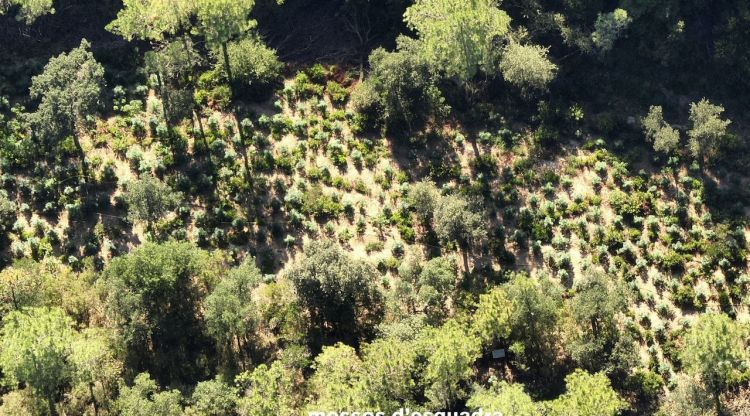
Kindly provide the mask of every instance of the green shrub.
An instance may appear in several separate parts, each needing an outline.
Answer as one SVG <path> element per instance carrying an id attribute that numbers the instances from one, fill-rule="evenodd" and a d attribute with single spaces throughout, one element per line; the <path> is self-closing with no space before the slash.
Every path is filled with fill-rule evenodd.
<path id="1" fill-rule="evenodd" d="M 381 241 L 375 241 L 373 242 L 366 243 L 365 250 L 368 254 L 370 254 L 374 252 L 380 252 L 384 250 L 384 243 Z"/>
<path id="2" fill-rule="evenodd" d="M 316 83 L 321 85 L 325 83 L 328 74 L 328 70 L 320 63 L 316 63 L 310 67 L 305 71 L 306 74 L 312 82 Z"/>
<path id="3" fill-rule="evenodd" d="M 237 41 L 228 43 L 227 50 L 233 75 L 236 83 L 235 87 L 242 91 L 252 92 L 256 96 L 264 95 L 279 83 L 283 64 L 278 60 L 275 50 L 269 48 L 258 38 L 253 36 Z M 220 73 L 225 74 L 223 59 L 217 59 L 217 69 Z"/>
<path id="4" fill-rule="evenodd" d="M 16 204 L 11 201 L 7 196 L 7 194 L 4 190 L 0 192 L 0 230 L 4 234 L 8 232 L 16 221 L 17 217 L 17 213 Z"/>
<path id="5" fill-rule="evenodd" d="M 321 185 L 311 185 L 304 193 L 302 200 L 301 212 L 314 217 L 319 220 L 332 217 L 340 214 L 343 210 L 342 205 L 330 196 L 325 194 L 320 186 Z"/>
<path id="6" fill-rule="evenodd" d="M 632 192 L 628 193 L 618 190 L 613 190 L 609 195 L 609 201 L 610 205 L 617 214 L 625 216 L 632 219 L 635 216 L 641 216 L 646 214 L 650 206 L 651 198 L 647 193 L 641 192 Z"/>
<path id="7" fill-rule="evenodd" d="M 334 81 L 328 81 L 326 85 L 326 90 L 331 100 L 335 104 L 341 105 L 345 104 L 349 97 L 349 91 L 338 83 Z"/>
<path id="8" fill-rule="evenodd" d="M 307 74 L 303 72 L 299 72 L 295 77 L 294 86 L 294 92 L 299 98 L 306 99 L 313 97 L 320 97 L 323 93 L 324 87 L 311 82 L 310 78 Z"/>
<path id="9" fill-rule="evenodd" d="M 674 294 L 673 299 L 675 304 L 681 307 L 686 308 L 694 308 L 696 300 L 696 294 L 694 289 L 692 285 L 681 285 Z"/>
<path id="10" fill-rule="evenodd" d="M 408 134 L 420 128 L 431 114 L 438 114 L 442 112 L 443 100 L 440 90 L 436 86 L 436 75 L 433 67 L 423 59 L 416 49 L 416 43 L 405 38 L 400 38 L 398 52 L 388 52 L 381 48 L 374 50 L 369 57 L 371 71 L 369 76 L 363 83 L 359 84 L 352 94 L 352 102 L 355 108 L 365 119 L 371 128 L 381 124 L 391 131 Z"/>
<path id="11" fill-rule="evenodd" d="M 669 250 L 656 260 L 663 270 L 670 271 L 682 270 L 687 259 L 685 255 L 682 255 L 673 250 Z"/>
<path id="12" fill-rule="evenodd" d="M 232 100 L 230 87 L 222 83 L 221 76 L 221 72 L 214 69 L 205 72 L 199 76 L 197 83 L 197 88 L 195 94 L 195 101 L 199 104 L 221 110 L 225 110 L 229 109 Z"/>
<path id="13" fill-rule="evenodd" d="M 347 162 L 346 161 L 346 150 L 343 144 L 337 139 L 331 139 L 326 146 L 326 152 L 328 156 L 336 166 L 345 166 Z"/>

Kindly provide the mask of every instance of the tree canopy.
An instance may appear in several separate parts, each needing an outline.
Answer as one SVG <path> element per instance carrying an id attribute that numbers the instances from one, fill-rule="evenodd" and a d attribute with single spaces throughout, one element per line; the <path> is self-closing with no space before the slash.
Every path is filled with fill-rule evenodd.
<path id="1" fill-rule="evenodd" d="M 696 103 L 691 103 L 690 110 L 690 119 L 692 126 L 688 132 L 689 140 L 689 148 L 694 157 L 698 158 L 702 161 L 714 154 L 727 132 L 727 128 L 731 121 L 722 119 L 721 114 L 725 111 L 722 106 L 713 104 L 704 98 Z"/>
<path id="2" fill-rule="evenodd" d="M 685 345 L 682 351 L 682 359 L 689 373 L 700 377 L 714 397 L 717 413 L 722 413 L 719 395 L 727 389 L 739 382 L 748 369 L 748 358 L 746 349 L 748 341 L 747 328 L 740 326 L 725 315 L 720 313 L 712 313 L 701 316 L 692 327 L 685 338 Z"/>
<path id="3" fill-rule="evenodd" d="M 50 59 L 42 73 L 33 78 L 29 96 L 39 100 L 39 104 L 35 112 L 29 114 L 29 121 L 34 135 L 44 143 L 52 145 L 69 136 L 73 137 L 81 160 L 85 167 L 85 154 L 78 138 L 77 129 L 99 108 L 101 95 L 104 84 L 104 68 L 96 60 L 90 50 L 90 43 L 83 39 L 79 47 Z"/>
<path id="4" fill-rule="evenodd" d="M 341 250 L 333 241 L 324 240 L 317 242 L 312 242 L 306 246 L 304 251 L 305 257 L 286 272 L 285 276 L 294 283 L 298 295 L 302 304 L 310 315 L 310 323 L 319 331 L 321 336 L 347 337 L 351 342 L 367 337 L 382 317 L 383 298 L 375 282 L 377 271 L 366 262 L 352 258 Z"/>
<path id="5" fill-rule="evenodd" d="M 523 45 L 516 42 L 510 42 L 504 49 L 499 65 L 499 69 L 506 81 L 518 87 L 525 92 L 532 90 L 545 90 L 549 84 L 554 78 L 558 67 L 547 58 L 548 52 L 546 48 L 536 45 Z"/>
<path id="6" fill-rule="evenodd" d="M 128 184 L 124 198 L 128 206 L 128 217 L 133 221 L 144 221 L 149 228 L 156 221 L 164 217 L 167 213 L 175 208 L 183 196 L 178 192 L 174 192 L 172 188 L 150 175 L 147 175 Z"/>
<path id="7" fill-rule="evenodd" d="M 666 153 L 670 153 L 678 148 L 680 137 L 679 132 L 673 128 L 664 120 L 661 106 L 651 106 L 647 115 L 642 121 L 644 132 L 647 139 L 653 143 L 654 150 Z"/>
<path id="8" fill-rule="evenodd" d="M 420 43 L 420 50 L 428 61 L 450 77 L 454 77 L 463 82 L 470 82 L 480 70 L 487 74 L 496 74 L 495 58 L 499 55 L 495 45 L 496 40 L 505 36 L 509 32 L 511 19 L 506 12 L 497 8 L 495 1 L 489 0 L 463 1 L 459 0 L 418 0 L 404 13 L 404 19 L 408 26 L 417 33 Z"/>
<path id="9" fill-rule="evenodd" d="M 34 308 L 23 311 L 14 311 L 3 318 L 3 326 L 0 356 L 0 365 L 7 380 L 12 385 L 24 383 L 49 404 L 49 412 L 56 415 L 55 403 L 58 390 L 72 375 L 68 357 L 71 353 L 70 347 L 74 334 L 71 319 L 60 309 Z"/>
<path id="10" fill-rule="evenodd" d="M 625 403 L 612 388 L 609 381 L 603 373 L 590 374 L 581 370 L 577 370 L 565 377 L 566 392 L 560 397 L 548 404 L 552 414 L 559 415 L 575 414 L 580 415 L 601 415 L 612 416 L 616 415 L 626 407 Z"/>
<path id="11" fill-rule="evenodd" d="M 119 414 L 130 416 L 144 416 L 148 415 L 167 416 L 177 416 L 182 414 L 181 399 L 181 395 L 178 390 L 162 391 L 161 392 L 156 382 L 152 379 L 148 373 L 142 373 L 136 376 L 132 386 L 121 385 L 121 393 L 115 404 L 115 408 Z"/>
<path id="12" fill-rule="evenodd" d="M 440 113 L 443 102 L 442 94 L 436 85 L 437 76 L 432 66 L 419 53 L 416 41 L 403 37 L 398 39 L 399 49 L 393 53 L 381 48 L 375 50 L 369 55 L 370 74 L 366 80 L 358 86 L 352 97 L 353 105 L 361 112 L 376 121 L 382 122 L 389 131 L 397 131 L 404 126 L 409 130 L 415 129 L 423 125 L 431 114 Z"/>
<path id="13" fill-rule="evenodd" d="M 157 41 L 163 40 L 167 36 L 176 34 L 178 30 L 187 28 L 194 6 L 192 1 L 178 0 L 124 0 L 122 9 L 117 13 L 117 18 L 108 25 L 107 29 L 129 40 L 136 38 Z"/>
<path id="14" fill-rule="evenodd" d="M 137 363 L 137 368 L 158 372 L 166 381 L 177 380 L 194 370 L 184 362 L 195 362 L 194 355 L 206 341 L 198 314 L 198 302 L 205 296 L 202 288 L 218 270 L 209 254 L 196 248 L 190 243 L 169 242 L 162 244 L 148 243 L 124 256 L 114 259 L 104 272 L 104 284 L 107 313 L 120 334 L 121 340 L 128 348 L 130 359 Z M 178 345 L 185 348 L 179 348 L 179 353 L 174 350 Z"/>
<path id="15" fill-rule="evenodd" d="M 0 2 L 0 15 L 4 14 L 7 10 L 16 7 L 18 11 L 15 19 L 22 20 L 27 24 L 31 24 L 38 18 L 44 15 L 55 12 L 53 5 L 53 0 L 4 0 Z"/>
<path id="16" fill-rule="evenodd" d="M 492 409 L 492 411 L 497 411 L 503 414 L 523 416 L 538 416 L 542 414 L 538 406 L 524 390 L 523 385 L 517 384 L 509 384 L 505 382 L 497 382 L 492 384 L 489 388 L 477 387 L 467 402 L 467 406 L 472 409 Z"/>

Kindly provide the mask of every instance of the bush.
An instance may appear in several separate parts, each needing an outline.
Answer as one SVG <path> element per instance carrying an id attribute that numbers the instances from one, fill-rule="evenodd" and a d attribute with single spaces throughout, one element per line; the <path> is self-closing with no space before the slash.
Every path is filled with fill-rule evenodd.
<path id="1" fill-rule="evenodd" d="M 669 250 L 657 259 L 658 264 L 662 267 L 663 270 L 670 271 L 674 271 L 683 269 L 686 261 L 686 256 L 680 254 L 673 250 Z"/>
<path id="2" fill-rule="evenodd" d="M 269 93 L 279 82 L 283 65 L 278 59 L 275 50 L 268 48 L 258 37 L 250 37 L 234 42 L 230 42 L 227 47 L 231 67 L 237 88 L 241 91 L 249 92 L 256 97 L 262 97 Z M 218 59 L 217 69 L 225 74 L 223 59 Z"/>
<path id="3" fill-rule="evenodd" d="M 645 215 L 650 205 L 650 196 L 643 192 L 633 192 L 626 194 L 625 192 L 618 190 L 613 190 L 609 196 L 609 202 L 614 211 L 618 214 L 631 218 L 637 215 L 640 216 Z"/>
<path id="4" fill-rule="evenodd" d="M 305 72 L 301 72 L 296 75 L 294 85 L 294 91 L 298 98 L 303 98 L 318 97 L 322 96 L 323 92 L 323 87 L 312 82 L 311 81 L 309 76 Z"/>
<path id="5" fill-rule="evenodd" d="M 9 200 L 5 191 L 0 191 L 0 230 L 6 232 L 12 227 L 16 220 L 16 206 L 13 202 Z"/>
<path id="6" fill-rule="evenodd" d="M 333 200 L 331 196 L 325 194 L 320 186 L 321 185 L 311 185 L 304 193 L 302 201 L 301 211 L 306 214 L 314 216 L 317 220 L 321 220 L 338 215 L 343 211 L 342 205 L 338 202 Z"/>
<path id="7" fill-rule="evenodd" d="M 331 101 L 335 104 L 341 105 L 345 104 L 349 97 L 349 91 L 338 83 L 334 81 L 328 81 L 326 85 L 326 91 L 330 97 Z"/>
<path id="8" fill-rule="evenodd" d="M 328 142 L 326 147 L 326 151 L 328 156 L 336 166 L 346 166 L 346 157 L 345 152 L 346 150 L 343 144 L 337 139 L 333 139 Z"/>
<path id="9" fill-rule="evenodd" d="M 322 85 L 325 81 L 328 72 L 325 67 L 321 64 L 317 63 L 307 69 L 306 73 L 312 82 Z"/>
<path id="10" fill-rule="evenodd" d="M 674 294 L 674 303 L 683 308 L 691 308 L 695 307 L 696 294 L 694 290 L 692 285 L 681 285 Z"/>
<path id="11" fill-rule="evenodd" d="M 430 114 L 440 113 L 443 99 L 435 83 L 436 79 L 433 68 L 413 50 L 414 45 L 403 38 L 399 38 L 399 51 L 388 52 L 381 48 L 374 50 L 369 57 L 371 69 L 370 76 L 356 88 L 352 95 L 352 101 L 355 109 L 366 117 L 371 126 L 383 123 L 388 130 L 395 132 L 400 130 L 407 134 L 419 128 Z"/>
<path id="12" fill-rule="evenodd" d="M 381 241 L 373 241 L 375 242 L 370 242 L 366 244 L 365 249 L 368 255 L 374 252 L 380 252 L 384 250 L 384 243 Z"/>
<path id="13" fill-rule="evenodd" d="M 231 91 L 229 86 L 221 83 L 220 72 L 216 70 L 209 70 L 200 75 L 197 82 L 197 89 L 195 93 L 195 101 L 200 104 L 221 110 L 227 110 L 231 103 Z"/>

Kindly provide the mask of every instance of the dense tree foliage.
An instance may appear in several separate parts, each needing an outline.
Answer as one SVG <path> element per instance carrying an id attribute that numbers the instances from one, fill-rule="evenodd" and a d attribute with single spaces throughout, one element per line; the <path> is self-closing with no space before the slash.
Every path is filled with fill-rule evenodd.
<path id="1" fill-rule="evenodd" d="M 533 402 L 532 398 L 525 393 L 522 385 L 518 384 L 508 384 L 504 382 L 496 382 L 488 389 L 480 387 L 473 392 L 467 403 L 468 407 L 475 409 L 493 409 L 493 411 L 498 411 L 504 414 L 523 416 L 537 416 L 542 414 L 537 404 Z"/>
<path id="2" fill-rule="evenodd" d="M 253 331 L 257 326 L 256 322 L 259 318 L 257 308 L 253 302 L 252 293 L 259 285 L 262 279 L 260 272 L 254 264 L 248 262 L 234 269 L 230 270 L 226 277 L 219 281 L 204 301 L 206 330 L 219 346 L 231 352 L 236 345 L 238 352 L 242 353 L 246 348 Z"/>
<path id="3" fill-rule="evenodd" d="M 13 384 L 23 383 L 29 386 L 33 392 L 48 402 L 50 413 L 56 414 L 55 405 L 59 389 L 71 376 L 71 369 L 67 359 L 70 354 L 70 346 L 73 336 L 72 322 L 60 308 L 53 309 L 35 308 L 25 312 L 14 311 L 3 318 L 2 351 L 0 355 L 0 363 L 9 382 Z"/>
<path id="4" fill-rule="evenodd" d="M 439 199 L 433 217 L 435 231 L 441 242 L 449 244 L 457 244 L 462 251 L 465 268 L 468 264 L 468 254 L 471 248 L 482 243 L 486 236 L 486 227 L 483 209 L 476 202 L 457 195 L 450 195 Z"/>
<path id="5" fill-rule="evenodd" d="M 310 315 L 309 319 L 312 326 L 318 332 L 318 336 L 355 341 L 368 337 L 382 316 L 383 299 L 379 289 L 375 284 L 376 270 L 369 264 L 360 260 L 355 260 L 342 251 L 332 240 L 309 243 L 305 248 L 305 257 L 286 272 L 286 277 L 293 282 L 302 305 Z"/>
<path id="6" fill-rule="evenodd" d="M 723 107 L 711 103 L 705 98 L 696 103 L 692 103 L 690 107 L 690 117 L 691 127 L 688 133 L 689 139 L 689 147 L 691 152 L 701 163 L 705 163 L 706 159 L 714 155 L 721 143 L 727 132 L 727 127 L 731 121 L 721 119 L 721 115 L 724 111 Z"/>
<path id="7" fill-rule="evenodd" d="M 149 228 L 156 221 L 163 217 L 170 211 L 175 208 L 181 198 L 181 194 L 173 191 L 172 188 L 153 177 L 146 176 L 128 184 L 124 198 L 128 206 L 128 216 L 133 221 L 144 221 Z"/>
<path id="8" fill-rule="evenodd" d="M 3 0 L 0 4 L 0 14 L 4 13 L 11 8 L 18 8 L 16 19 L 21 20 L 28 24 L 32 23 L 41 16 L 50 13 L 54 13 L 53 2 L 52 0 Z"/>
<path id="9" fill-rule="evenodd" d="M 733 385 L 739 382 L 747 371 L 748 365 L 748 358 L 746 349 L 748 340 L 747 329 L 740 326 L 723 314 L 706 314 L 701 317 L 691 329 L 686 337 L 683 352 L 683 361 L 690 374 L 700 376 L 707 388 L 713 394 L 717 415 L 722 413 L 720 394 Z"/>
<path id="10" fill-rule="evenodd" d="M 417 52 L 418 45 L 411 39 L 399 38 L 399 51 L 389 52 L 381 48 L 371 52 L 369 59 L 371 70 L 369 77 L 357 87 L 352 98 L 355 107 L 369 118 L 383 123 L 389 131 L 398 131 L 400 127 L 411 131 L 422 126 L 429 115 L 439 113 L 443 104 L 442 94 L 436 85 L 436 75 L 432 66 Z"/>
<path id="11" fill-rule="evenodd" d="M 228 43 L 227 48 L 228 62 L 231 62 L 233 75 L 238 85 L 246 89 L 253 87 L 262 91 L 267 90 L 278 82 L 283 65 L 279 62 L 275 51 L 267 47 L 258 37 L 243 38 L 239 41 Z M 227 65 L 227 61 L 220 61 L 220 70 L 226 73 L 225 65 Z"/>
<path id="12" fill-rule="evenodd" d="M 496 287 L 487 293 L 480 295 L 478 307 L 475 313 L 474 328 L 477 334 L 484 344 L 490 344 L 506 338 L 510 335 L 510 318 L 514 310 L 512 302 L 508 297 L 507 291 L 500 287 Z"/>
<path id="13" fill-rule="evenodd" d="M 617 361 L 623 356 L 617 356 L 621 349 L 629 349 L 625 357 L 629 358 L 634 356 L 634 348 L 631 341 L 620 333 L 622 317 L 627 308 L 629 295 L 621 283 L 596 270 L 592 270 L 581 280 L 576 284 L 576 291 L 572 299 L 571 308 L 572 316 L 581 330 L 578 336 L 572 339 L 569 348 L 572 357 L 581 367 L 590 371 L 601 371 L 606 369 L 610 372 L 620 374 L 626 374 L 633 365 L 632 360 L 622 363 Z"/>
<path id="14" fill-rule="evenodd" d="M 295 408 L 299 406 L 299 394 L 295 392 L 299 377 L 299 370 L 284 364 L 279 360 L 270 365 L 261 364 L 250 373 L 244 373 L 237 377 L 239 384 L 246 387 L 245 395 L 238 402 L 238 414 L 243 415 L 249 415 L 270 416 L 275 415 L 290 416 L 295 414 Z"/>
<path id="15" fill-rule="evenodd" d="M 95 59 L 90 50 L 90 44 L 83 39 L 79 47 L 51 59 L 45 67 L 43 72 L 33 78 L 30 93 L 31 97 L 41 100 L 37 110 L 29 115 L 29 122 L 36 137 L 43 143 L 53 145 L 69 136 L 73 138 L 86 174 L 85 154 L 81 145 L 77 128 L 87 121 L 87 117 L 93 116 L 100 104 L 101 93 L 104 82 L 104 69 Z"/>
<path id="16" fill-rule="evenodd" d="M 424 376 L 426 386 L 425 393 L 431 405 L 436 408 L 449 408 L 455 404 L 457 400 L 465 398 L 466 394 L 465 387 L 466 383 L 474 373 L 473 363 L 480 355 L 478 341 L 455 321 L 449 321 L 442 327 L 433 331 L 428 331 L 424 342 L 428 355 Z"/>
<path id="17" fill-rule="evenodd" d="M 561 292 L 557 286 L 546 278 L 536 279 L 521 275 L 517 275 L 506 286 L 507 295 L 513 305 L 510 317 L 510 333 L 509 337 L 513 342 L 511 349 L 516 353 L 519 363 L 539 369 L 550 368 L 542 363 L 552 363 L 558 346 L 556 330 L 560 317 L 562 302 Z"/>
<path id="18" fill-rule="evenodd" d="M 651 106 L 647 115 L 642 122 L 645 135 L 647 139 L 653 143 L 654 150 L 667 153 L 671 152 L 677 149 L 679 144 L 680 136 L 678 131 L 670 126 L 665 121 L 663 117 L 663 111 L 661 106 Z"/>
<path id="19" fill-rule="evenodd" d="M 625 408 L 625 403 L 610 386 L 610 381 L 602 373 L 589 374 L 581 370 L 577 370 L 565 378 L 566 392 L 557 399 L 548 404 L 552 414 L 561 415 L 571 414 L 582 415 L 603 415 L 612 416 L 616 415 Z"/>
<path id="20" fill-rule="evenodd" d="M 182 414 L 181 402 L 182 398 L 180 392 L 176 390 L 166 391 L 158 391 L 160 390 L 156 382 L 152 379 L 148 373 L 141 373 L 135 377 L 134 381 L 132 386 L 121 386 L 121 392 L 115 404 L 115 409 L 118 414 L 131 416 L 151 415 L 166 416 L 176 416 Z"/>
<path id="21" fill-rule="evenodd" d="M 554 78 L 558 67 L 547 59 L 548 50 L 540 46 L 534 45 L 524 45 L 514 42 L 510 42 L 503 51 L 502 57 L 499 65 L 499 69 L 506 81 L 518 87 L 525 92 L 532 90 L 544 90 Z"/>
<path id="22" fill-rule="evenodd" d="M 199 369 L 184 363 L 196 363 L 205 342 L 198 307 L 204 293 L 203 288 L 217 271 L 209 254 L 186 243 L 171 242 L 164 244 L 147 244 L 122 257 L 113 260 L 104 272 L 104 287 L 108 314 L 119 333 L 122 341 L 128 348 L 130 358 L 136 367 L 159 375 L 165 380 L 178 380 Z"/>
<path id="23" fill-rule="evenodd" d="M 503 11 L 497 8 L 495 2 L 490 0 L 465 1 L 453 0 L 419 0 L 408 8 L 404 16 L 406 22 L 418 35 L 420 42 L 420 50 L 427 60 L 449 76 L 464 82 L 470 82 L 480 70 L 490 75 L 496 72 L 495 59 L 497 52 L 494 46 L 495 39 L 506 35 L 510 28 L 510 17 Z"/>
<path id="24" fill-rule="evenodd" d="M 110 23 L 107 28 L 129 40 L 134 38 L 156 40 L 163 40 L 165 35 L 172 35 L 187 25 L 193 8 L 193 2 L 181 0 L 170 0 L 166 1 L 156 0 L 124 0 L 122 9 L 117 13 L 117 19 Z"/>

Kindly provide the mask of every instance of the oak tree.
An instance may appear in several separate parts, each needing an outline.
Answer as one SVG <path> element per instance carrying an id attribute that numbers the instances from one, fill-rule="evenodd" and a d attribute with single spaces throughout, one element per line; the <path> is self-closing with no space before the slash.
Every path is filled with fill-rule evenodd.
<path id="1" fill-rule="evenodd" d="M 654 150 L 665 153 L 669 153 L 675 150 L 679 144 L 680 136 L 678 131 L 670 126 L 664 119 L 661 106 L 651 106 L 647 115 L 642 119 L 642 124 L 647 140 L 653 144 Z"/>
<path id="2" fill-rule="evenodd" d="M 724 391 L 740 382 L 747 373 L 749 364 L 747 351 L 748 341 L 748 332 L 747 328 L 735 322 L 723 313 L 707 313 L 700 316 L 686 335 L 681 357 L 688 374 L 699 376 L 713 397 L 717 414 L 722 414 L 721 395 Z"/>
<path id="3" fill-rule="evenodd" d="M 150 175 L 146 175 L 141 178 L 128 183 L 124 194 L 124 198 L 128 207 L 128 218 L 132 221 L 142 221 L 146 222 L 147 230 L 151 229 L 154 222 L 161 219 L 169 212 L 174 209 L 182 198 L 181 193 L 173 191 L 171 187 Z"/>
<path id="4" fill-rule="evenodd" d="M 9 9 L 16 7 L 18 11 L 15 18 L 20 21 L 22 20 L 27 24 L 31 24 L 38 18 L 44 15 L 54 13 L 53 0 L 0 0 L 0 15 L 2 15 Z"/>
<path id="5" fill-rule="evenodd" d="M 693 156 L 697 158 L 702 167 L 703 167 L 709 158 L 713 157 L 727 134 L 727 128 L 732 121 L 720 118 L 725 109 L 722 106 L 713 104 L 705 98 L 696 103 L 691 103 L 689 118 L 691 123 L 691 127 L 688 131 L 689 143 L 689 148 Z"/>
<path id="6" fill-rule="evenodd" d="M 317 333 L 313 335 L 354 342 L 370 337 L 375 325 L 380 321 L 383 311 L 383 297 L 380 289 L 376 286 L 377 272 L 373 266 L 362 260 L 353 258 L 342 251 L 338 244 L 329 240 L 308 243 L 304 250 L 304 258 L 289 269 L 284 275 L 294 283 L 302 305 L 310 315 L 310 322 Z"/>
<path id="7" fill-rule="evenodd" d="M 14 386 L 23 383 L 29 386 L 35 394 L 47 401 L 49 412 L 53 415 L 57 414 L 55 403 L 61 386 L 71 379 L 72 367 L 68 359 L 71 353 L 71 343 L 75 334 L 72 325 L 72 321 L 60 308 L 32 308 L 22 311 L 12 311 L 3 320 L 2 337 L 0 341 L 0 365 L 7 382 Z"/>
<path id="8" fill-rule="evenodd" d="M 32 78 L 30 93 L 31 97 L 40 101 L 35 112 L 29 114 L 29 121 L 33 134 L 45 144 L 54 145 L 68 137 L 72 137 L 82 165 L 84 176 L 88 175 L 86 156 L 77 131 L 99 107 L 104 79 L 104 68 L 95 59 L 90 49 L 90 43 L 83 39 L 79 47 L 50 59 L 40 74 Z"/>

